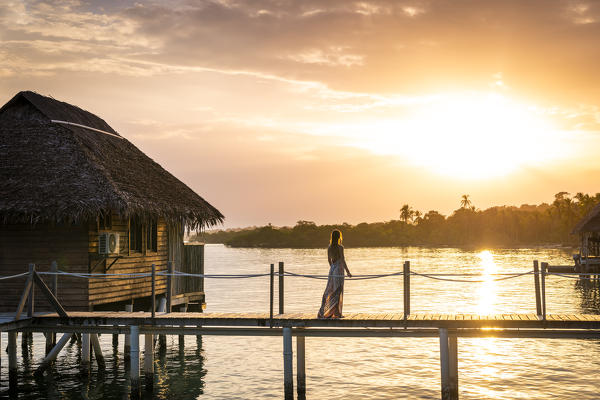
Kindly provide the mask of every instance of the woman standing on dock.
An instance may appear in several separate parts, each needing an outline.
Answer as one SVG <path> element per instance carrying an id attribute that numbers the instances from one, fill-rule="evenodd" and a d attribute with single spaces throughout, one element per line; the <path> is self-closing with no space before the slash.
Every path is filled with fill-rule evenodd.
<path id="1" fill-rule="evenodd" d="M 322 304 L 317 316 L 319 318 L 339 318 L 343 317 L 342 312 L 343 300 L 344 272 L 346 272 L 348 277 L 352 277 L 345 261 L 342 243 L 342 233 L 338 230 L 333 230 L 331 234 L 331 240 L 328 249 L 328 260 L 330 267 L 327 285 L 322 300 Z"/>

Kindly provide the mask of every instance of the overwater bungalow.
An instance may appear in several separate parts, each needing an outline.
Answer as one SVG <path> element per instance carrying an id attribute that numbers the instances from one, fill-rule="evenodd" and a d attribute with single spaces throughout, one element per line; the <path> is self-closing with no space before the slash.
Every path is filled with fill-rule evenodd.
<path id="1" fill-rule="evenodd" d="M 596 271 L 600 269 L 600 204 L 598 204 L 583 218 L 577 224 L 571 233 L 580 235 L 580 253 L 575 256 L 576 269 L 587 271 Z"/>
<path id="2" fill-rule="evenodd" d="M 175 270 L 203 273 L 203 247 L 184 246 L 184 230 L 209 227 L 223 221 L 223 214 L 142 152 L 99 117 L 76 106 L 25 90 L 17 94 L 0 109 L 0 274 L 6 276 L 25 272 L 33 262 L 37 271 L 48 271 L 54 260 L 58 269 L 75 275 L 59 277 L 58 298 L 66 310 L 123 309 L 123 304 L 133 304 L 136 309 L 147 308 L 151 287 L 151 278 L 121 280 L 83 279 L 76 273 L 149 273 L 154 263 L 158 271 L 167 270 L 167 261 L 172 261 Z M 204 301 L 202 280 L 176 278 L 174 284 L 173 304 L 186 304 L 201 306 Z M 24 286 L 24 278 L 2 282 L 0 311 L 15 311 Z M 166 291 L 166 277 L 158 276 L 156 283 L 157 296 Z M 50 306 L 36 303 L 36 309 Z"/>

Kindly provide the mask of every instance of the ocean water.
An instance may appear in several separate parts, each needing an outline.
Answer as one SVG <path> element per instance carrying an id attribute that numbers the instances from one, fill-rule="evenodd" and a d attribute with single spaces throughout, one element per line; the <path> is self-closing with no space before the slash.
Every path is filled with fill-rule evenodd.
<path id="1" fill-rule="evenodd" d="M 483 273 L 482 282 L 448 282 L 413 276 L 411 280 L 411 309 L 413 313 L 535 313 L 535 299 L 532 275 L 496 282 L 490 274 L 531 271 L 533 259 L 554 264 L 569 264 L 572 258 L 569 251 L 557 249 L 500 249 L 471 251 L 448 248 L 412 248 L 367 248 L 345 249 L 348 266 L 353 274 L 401 272 L 404 260 L 411 260 L 411 271 L 428 273 Z M 600 344 L 598 340 L 458 338 L 459 390 L 461 399 L 598 399 L 600 372 Z M 434 399 L 440 397 L 439 342 L 437 338 L 306 338 L 307 399 Z M 182 347 L 177 336 L 167 336 L 167 346 L 156 350 L 154 392 L 144 392 L 144 398 L 175 399 L 258 399 L 283 397 L 283 374 L 282 339 L 278 337 L 187 336 Z M 99 371 L 94 362 L 90 377 L 79 374 L 79 348 L 74 343 L 63 350 L 54 368 L 41 378 L 32 374 L 44 355 L 44 335 L 34 334 L 33 341 L 19 353 L 19 383 L 17 399 L 125 399 L 129 397 L 128 367 L 123 361 L 123 337 L 117 349 L 112 347 L 112 335 L 100 336 L 107 368 Z M 284 261 L 286 270 L 299 273 L 326 274 L 328 269 L 325 249 L 234 249 L 219 245 L 207 245 L 205 251 L 205 273 L 268 273 L 270 263 Z M 211 279 L 205 282 L 207 312 L 267 312 L 269 305 L 269 277 L 239 280 Z M 402 312 L 402 277 L 345 282 L 344 312 Z M 579 280 L 552 276 L 547 279 L 547 313 L 600 313 L 599 287 L 582 284 Z M 295 277 L 285 277 L 285 312 L 317 312 L 326 281 Z M 2 396 L 8 396 L 7 358 L 4 352 L 1 375 Z M 3 351 L 7 342 L 5 332 L 2 336 Z"/>

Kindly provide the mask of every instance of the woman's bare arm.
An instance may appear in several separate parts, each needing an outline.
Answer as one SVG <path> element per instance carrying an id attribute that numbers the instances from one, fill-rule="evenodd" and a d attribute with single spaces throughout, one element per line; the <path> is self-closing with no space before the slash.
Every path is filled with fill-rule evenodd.
<path id="1" fill-rule="evenodd" d="M 349 270 L 346 263 L 344 255 L 344 251 L 342 246 L 340 246 L 340 256 L 343 263 L 344 268 L 349 278 L 350 277 L 351 279 L 352 275 Z"/>

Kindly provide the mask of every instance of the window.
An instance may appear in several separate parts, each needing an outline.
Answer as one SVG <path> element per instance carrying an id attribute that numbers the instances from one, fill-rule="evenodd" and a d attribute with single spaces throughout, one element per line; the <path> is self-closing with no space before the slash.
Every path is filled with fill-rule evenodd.
<path id="1" fill-rule="evenodd" d="M 157 252 L 157 221 L 155 220 L 151 220 L 148 225 L 146 231 L 146 247 L 147 251 Z"/>
<path id="2" fill-rule="evenodd" d="M 100 213 L 99 217 L 98 218 L 98 230 L 111 230 L 112 228 L 112 220 L 110 211 L 105 213 Z"/>
<path id="3" fill-rule="evenodd" d="M 129 250 L 136 252 L 142 252 L 142 234 L 143 232 L 141 220 L 137 217 L 131 217 L 129 221 L 130 228 L 129 235 Z"/>

